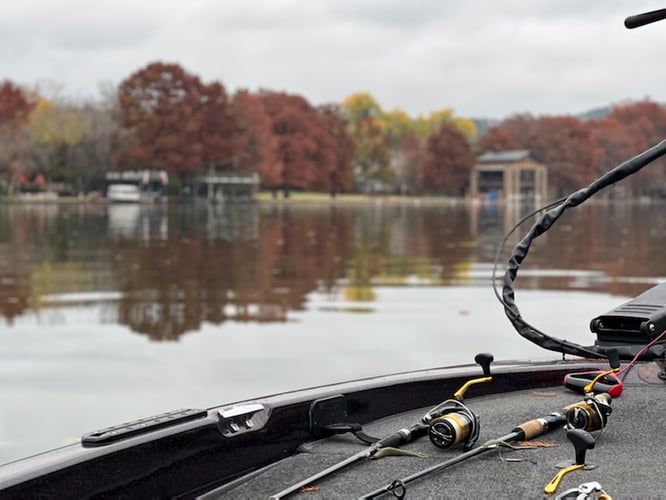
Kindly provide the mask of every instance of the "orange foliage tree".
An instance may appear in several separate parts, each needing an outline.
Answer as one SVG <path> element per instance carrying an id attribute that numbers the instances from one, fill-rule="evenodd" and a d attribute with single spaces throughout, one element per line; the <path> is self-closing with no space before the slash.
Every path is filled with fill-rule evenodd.
<path id="1" fill-rule="evenodd" d="M 234 153 L 234 164 L 238 172 L 245 174 L 256 173 L 260 174 L 262 185 L 277 185 L 280 181 L 272 167 L 277 160 L 277 150 L 278 144 L 277 137 L 273 134 L 271 119 L 265 111 L 261 100 L 255 95 L 246 90 L 239 90 L 233 97 L 230 104 L 230 110 L 235 128 L 232 136 Z"/>
<path id="2" fill-rule="evenodd" d="M 280 92 L 262 91 L 259 96 L 266 112 L 271 120 L 273 133 L 277 139 L 277 157 L 270 167 L 271 171 L 268 177 L 273 184 L 268 187 L 284 190 L 287 197 L 290 189 L 324 189 L 329 188 L 331 176 L 337 169 L 337 161 L 335 143 L 317 109 L 310 105 L 303 97 Z"/>
<path id="3" fill-rule="evenodd" d="M 229 137 L 233 127 L 227 108 L 227 97 L 223 86 L 218 83 L 204 85 L 198 77 L 187 72 L 179 65 L 156 62 L 150 64 L 131 75 L 120 84 L 118 91 L 119 119 L 123 134 L 124 146 L 116 161 L 121 168 L 148 168 L 163 169 L 183 180 L 206 168 L 216 168 L 231 160 L 233 153 Z"/>
<path id="4" fill-rule="evenodd" d="M 604 148 L 605 167 L 614 166 L 663 140 L 666 135 L 666 107 L 651 101 L 641 101 L 637 102 L 614 106 L 610 114 L 603 120 L 598 121 L 595 126 L 612 135 L 603 137 L 601 133 L 596 134 L 600 143 Z M 628 178 L 627 183 L 635 194 L 660 195 L 666 192 L 666 160 L 660 159 L 643 169 L 639 175 Z"/>
<path id="5" fill-rule="evenodd" d="M 337 192 L 344 192 L 348 191 L 352 188 L 353 178 L 353 166 L 354 146 L 353 142 L 346 129 L 346 122 L 341 116 L 341 111 L 339 107 L 335 105 L 320 106 L 319 110 L 325 125 L 334 143 L 335 159 L 335 169 L 329 172 L 328 188 L 333 196 Z"/>
<path id="6" fill-rule="evenodd" d="M 0 173 L 3 173 L 6 180 L 5 188 L 9 194 L 13 194 L 16 183 L 22 172 L 28 169 L 30 146 L 29 134 L 27 128 L 27 122 L 30 114 L 34 108 L 34 104 L 20 87 L 9 81 L 4 81 L 0 86 Z"/>
<path id="7" fill-rule="evenodd" d="M 536 118 L 530 115 L 516 115 L 489 129 L 487 133 L 479 142 L 479 152 L 501 149 L 522 149 L 529 150 L 533 159 L 548 166 L 550 186 L 560 194 L 571 191 L 591 181 L 595 175 L 595 164 L 597 156 L 597 148 L 592 136 L 590 126 L 571 116 L 545 116 Z"/>
<path id="8" fill-rule="evenodd" d="M 453 124 L 449 122 L 443 122 L 439 130 L 431 135 L 427 141 L 424 160 L 421 169 L 421 178 L 424 191 L 443 191 L 456 195 L 462 195 L 466 186 L 474 160 L 470 145 L 461 131 Z"/>

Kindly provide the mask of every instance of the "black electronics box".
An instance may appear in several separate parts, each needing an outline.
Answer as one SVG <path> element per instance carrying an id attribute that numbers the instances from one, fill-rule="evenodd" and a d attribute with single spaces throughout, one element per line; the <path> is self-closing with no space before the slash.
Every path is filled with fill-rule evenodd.
<path id="1" fill-rule="evenodd" d="M 647 344 L 660 334 L 666 329 L 666 283 L 661 283 L 650 289 L 626 303 L 605 314 L 599 316 L 593 319 L 590 324 L 591 331 L 597 335 L 597 345 Z"/>

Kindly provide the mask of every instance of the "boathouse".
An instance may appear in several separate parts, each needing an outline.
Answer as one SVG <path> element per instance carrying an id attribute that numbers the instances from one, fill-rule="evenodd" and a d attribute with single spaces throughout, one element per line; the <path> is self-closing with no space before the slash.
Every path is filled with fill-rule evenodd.
<path id="1" fill-rule="evenodd" d="M 254 201 L 259 188 L 260 182 L 260 176 L 255 173 L 250 175 L 224 174 L 220 174 L 210 175 L 199 178 L 196 192 L 198 196 L 212 202 L 245 201 Z"/>
<path id="2" fill-rule="evenodd" d="M 505 150 L 487 152 L 477 158 L 470 177 L 470 197 L 475 198 L 514 200 L 527 199 L 542 200 L 546 199 L 548 190 L 547 179 L 547 167 L 531 159 L 529 150 Z"/>

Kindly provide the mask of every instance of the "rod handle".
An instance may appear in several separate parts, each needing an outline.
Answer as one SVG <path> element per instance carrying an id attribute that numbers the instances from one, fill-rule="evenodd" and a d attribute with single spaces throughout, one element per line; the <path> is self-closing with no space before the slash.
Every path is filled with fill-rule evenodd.
<path id="1" fill-rule="evenodd" d="M 556 412 L 546 416 L 531 420 L 518 425 L 512 432 L 522 432 L 522 439 L 527 440 L 531 439 L 556 428 L 564 425 L 566 421 L 566 416 L 562 413 Z"/>

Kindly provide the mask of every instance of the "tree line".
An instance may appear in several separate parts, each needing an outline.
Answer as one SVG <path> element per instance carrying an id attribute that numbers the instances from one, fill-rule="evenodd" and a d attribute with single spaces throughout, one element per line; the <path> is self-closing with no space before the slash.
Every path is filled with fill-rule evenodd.
<path id="1" fill-rule="evenodd" d="M 354 93 L 339 103 L 315 106 L 299 95 L 263 89 L 258 91 L 240 90 L 230 95 L 220 81 L 207 83 L 177 64 L 152 62 L 127 77 L 102 100 L 92 103 L 73 102 L 22 87 L 6 79 L 0 86 L 0 194 L 42 188 L 46 183 L 72 195 L 102 189 L 108 171 L 158 169 L 168 171 L 171 192 L 178 192 L 201 176 L 212 173 L 259 174 L 263 188 L 275 191 L 305 190 L 327 192 L 394 192 L 414 194 L 437 193 L 458 196 L 465 194 L 476 156 L 490 150 L 529 149 L 533 159 L 549 167 L 549 184 L 556 195 L 572 191 L 666 136 L 666 109 L 648 100 L 614 105 L 606 117 L 587 121 L 570 115 L 554 116 L 512 115 L 479 135 L 473 120 L 456 116 L 451 108 L 412 118 L 402 110 L 385 111 L 369 92 Z M 666 163 L 662 162 L 627 184 L 632 193 L 657 196 L 666 193 Z"/>

